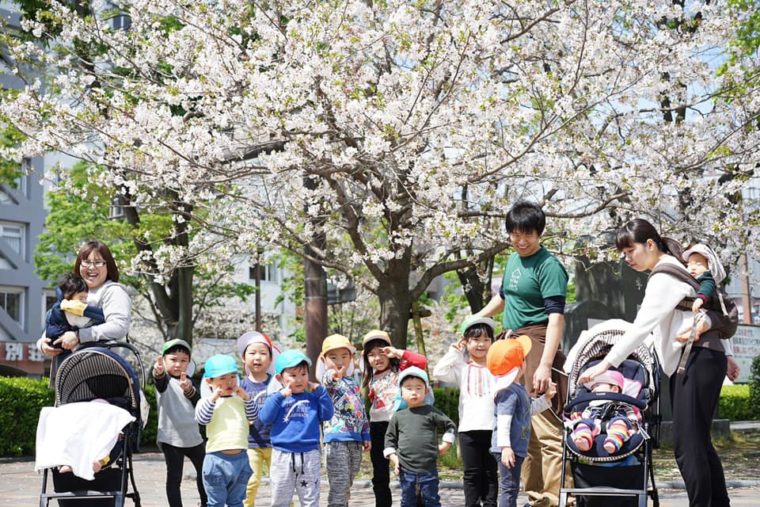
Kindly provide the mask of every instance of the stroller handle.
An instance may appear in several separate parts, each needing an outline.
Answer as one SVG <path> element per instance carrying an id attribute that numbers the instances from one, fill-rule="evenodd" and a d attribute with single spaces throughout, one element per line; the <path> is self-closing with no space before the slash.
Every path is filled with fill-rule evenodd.
<path id="1" fill-rule="evenodd" d="M 121 348 L 129 350 L 137 360 L 140 367 L 140 373 L 139 378 L 141 382 L 140 388 L 144 390 L 147 382 L 144 364 L 142 361 L 141 356 L 137 348 L 133 345 L 127 342 L 112 340 L 105 341 L 95 341 L 82 343 L 75 351 L 79 351 L 94 347 L 113 349 Z"/>

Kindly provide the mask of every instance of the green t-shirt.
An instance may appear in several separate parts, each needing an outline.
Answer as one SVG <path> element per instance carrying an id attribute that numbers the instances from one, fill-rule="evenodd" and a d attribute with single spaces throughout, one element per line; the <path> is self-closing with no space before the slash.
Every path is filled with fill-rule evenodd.
<path id="1" fill-rule="evenodd" d="M 556 257 L 550 253 L 542 246 L 535 254 L 527 257 L 521 257 L 516 253 L 512 253 L 507 262 L 502 283 L 502 290 L 505 301 L 505 307 L 503 315 L 503 324 L 505 328 L 516 330 L 527 325 L 543 324 L 548 321 L 548 316 L 545 312 L 544 303 L 545 298 L 560 296 L 566 296 L 568 277 L 566 270 Z"/>
<path id="2" fill-rule="evenodd" d="M 453 442 L 455 438 L 456 425 L 442 412 L 429 404 L 419 407 L 402 409 L 394 413 L 390 421 L 385 437 L 385 450 L 394 449 L 402 467 L 413 472 L 429 472 L 437 469 L 438 447 L 438 430 L 444 430 L 444 441 Z"/>

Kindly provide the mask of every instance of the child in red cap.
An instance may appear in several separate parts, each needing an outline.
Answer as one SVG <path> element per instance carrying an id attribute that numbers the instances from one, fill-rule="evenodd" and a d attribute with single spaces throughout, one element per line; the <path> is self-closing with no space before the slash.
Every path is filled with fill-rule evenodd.
<path id="1" fill-rule="evenodd" d="M 546 393 L 536 399 L 531 399 L 525 388 L 517 379 L 522 375 L 525 365 L 525 359 L 532 346 L 530 337 L 523 335 L 513 339 L 499 340 L 489 348 L 486 359 L 488 369 L 495 378 L 494 387 L 495 408 L 491 452 L 499 463 L 499 497 L 498 501 L 500 506 L 516 506 L 520 483 L 520 472 L 523 461 L 527 455 L 531 429 L 530 422 L 531 416 L 550 408 L 550 401 L 556 393 L 556 385 L 552 383 Z"/>

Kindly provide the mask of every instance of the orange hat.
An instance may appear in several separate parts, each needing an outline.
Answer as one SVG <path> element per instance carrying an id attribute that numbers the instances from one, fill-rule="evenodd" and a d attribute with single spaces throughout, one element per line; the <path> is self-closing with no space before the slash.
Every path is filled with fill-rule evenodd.
<path id="1" fill-rule="evenodd" d="M 500 390 L 505 388 L 512 384 L 518 375 L 527 355 L 531 351 L 532 343 L 530 337 L 526 335 L 497 341 L 489 348 L 486 360 L 488 369 L 496 378 L 496 382 L 494 394 Z"/>

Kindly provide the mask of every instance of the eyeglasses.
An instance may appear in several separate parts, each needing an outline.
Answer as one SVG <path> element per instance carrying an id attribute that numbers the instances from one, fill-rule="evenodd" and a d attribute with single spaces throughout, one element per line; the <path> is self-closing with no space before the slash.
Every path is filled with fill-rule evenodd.
<path id="1" fill-rule="evenodd" d="M 100 268 L 106 266 L 106 261 L 102 260 L 91 261 L 89 260 L 85 260 L 81 261 L 80 265 L 86 268 Z"/>

